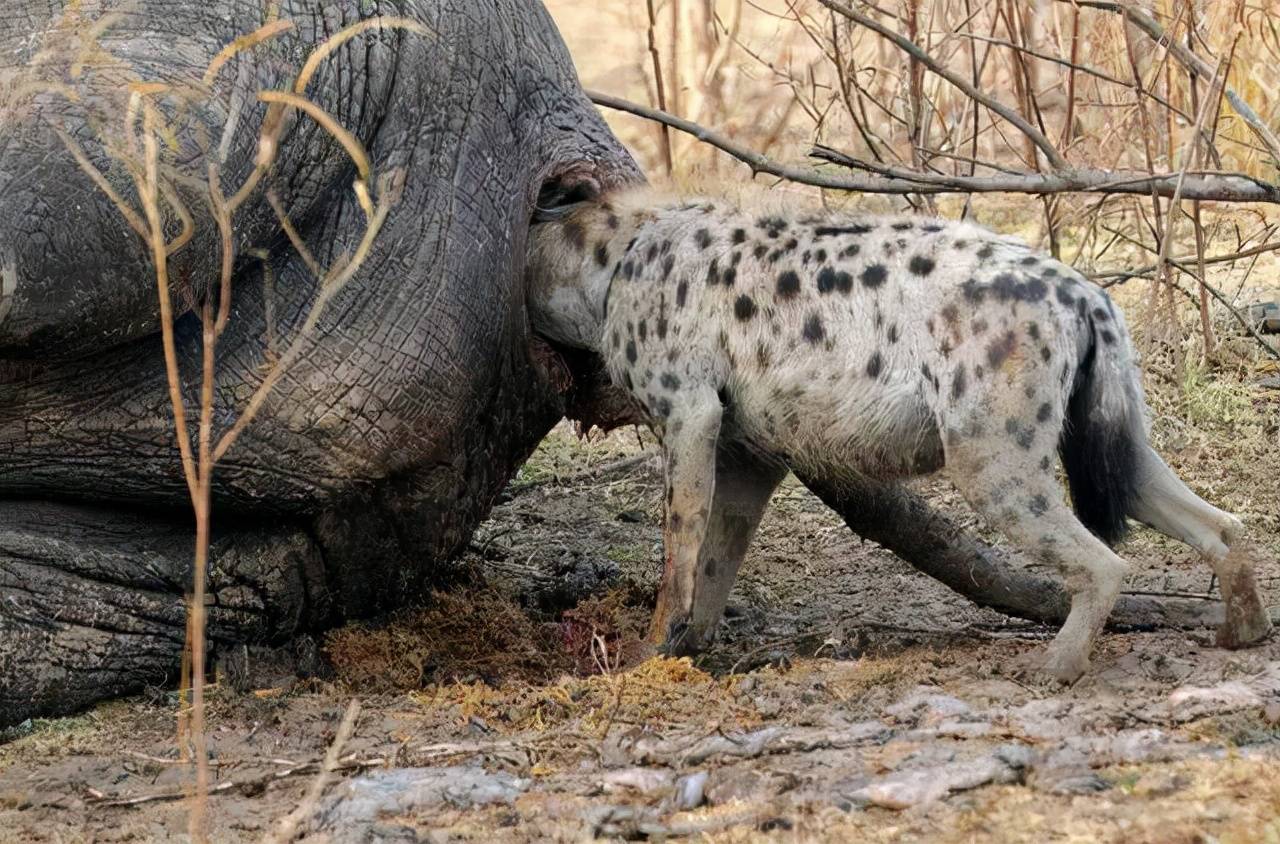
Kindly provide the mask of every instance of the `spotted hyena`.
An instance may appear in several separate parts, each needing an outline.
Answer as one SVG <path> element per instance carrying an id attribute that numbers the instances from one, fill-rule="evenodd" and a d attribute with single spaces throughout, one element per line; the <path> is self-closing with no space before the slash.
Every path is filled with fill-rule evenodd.
<path id="1" fill-rule="evenodd" d="M 1075 680 L 1087 667 L 1090 650 L 1121 589 L 1126 564 L 1112 550 L 1132 517 L 1203 552 L 1217 573 L 1227 608 L 1219 642 L 1234 646 L 1257 640 L 1271 628 L 1256 587 L 1240 521 L 1194 495 L 1147 444 L 1144 400 L 1124 318 L 1106 294 L 1066 265 L 975 225 L 916 217 L 753 213 L 719 199 L 675 200 L 639 190 L 576 202 L 541 213 L 531 235 L 528 298 L 533 329 L 555 341 L 600 352 L 613 378 L 641 404 L 661 437 L 666 465 L 665 571 L 650 638 L 678 651 L 700 647 L 713 633 L 739 566 L 769 497 L 789 467 L 824 478 L 908 478 L 943 469 L 970 504 L 1028 556 L 1060 570 L 1072 595 L 1069 616 L 1044 656 L 1043 669 L 1064 681 Z M 1061 459 L 1076 512 L 1068 509 L 1055 471 Z"/>

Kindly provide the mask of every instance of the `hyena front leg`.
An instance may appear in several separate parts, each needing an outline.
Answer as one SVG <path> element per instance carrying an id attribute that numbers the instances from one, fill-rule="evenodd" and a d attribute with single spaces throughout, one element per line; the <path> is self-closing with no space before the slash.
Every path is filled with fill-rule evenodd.
<path id="1" fill-rule="evenodd" d="M 723 409 L 716 393 L 711 389 L 691 390 L 675 395 L 662 432 L 666 474 L 666 498 L 664 528 L 664 569 L 648 640 L 653 645 L 678 646 L 686 633 L 694 599 L 699 554 L 707 529 L 715 486 L 716 454 Z"/>
<path id="2" fill-rule="evenodd" d="M 694 580 L 692 604 L 686 633 L 680 641 L 670 640 L 667 645 L 675 654 L 691 654 L 705 648 L 713 639 L 738 571 L 773 492 L 788 470 L 783 466 L 753 454 L 741 445 L 722 442 L 717 450 L 715 483 L 710 520 L 699 554 Z"/>

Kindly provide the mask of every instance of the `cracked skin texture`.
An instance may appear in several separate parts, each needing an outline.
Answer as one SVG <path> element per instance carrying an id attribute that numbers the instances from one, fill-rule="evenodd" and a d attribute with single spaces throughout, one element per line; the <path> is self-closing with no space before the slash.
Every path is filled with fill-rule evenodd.
<path id="1" fill-rule="evenodd" d="M 312 341 L 215 474 L 212 641 L 278 642 L 352 618 L 387 611 L 426 588 L 469 536 L 509 477 L 564 410 L 562 398 L 529 352 L 521 279 L 529 213 L 541 185 L 549 179 L 586 180 L 607 188 L 642 178 L 583 95 L 558 33 L 541 4 L 527 0 L 419 0 L 314 4 L 290 0 L 280 8 L 297 29 L 240 57 L 218 75 L 216 103 L 196 119 L 219 128 L 236 93 L 287 87 L 310 46 L 361 17 L 385 13 L 413 17 L 433 29 L 433 37 L 377 32 L 354 40 L 323 64 L 307 94 L 362 140 L 378 173 L 404 171 L 404 190 L 364 267 L 326 310 Z M 74 709 L 176 677 L 183 631 L 182 594 L 188 581 L 191 534 L 164 379 L 153 280 L 143 245 L 62 149 L 50 122 L 83 140 L 89 156 L 106 171 L 106 154 L 90 142 L 82 111 L 54 95 L 39 95 L 0 142 L 0 260 L 12 281 L 0 306 L 0 725 Z M 216 420 L 225 426 L 261 379 L 268 335 L 288 338 L 305 317 L 315 285 L 260 200 L 236 217 L 240 250 L 265 246 L 276 285 L 268 310 L 260 265 L 236 265 L 234 314 L 217 356 Z M 197 4 L 143 0 L 103 34 L 102 45 L 129 58 L 141 78 L 174 80 L 202 67 L 223 44 L 261 24 L 261 4 L 242 0 Z M 351 190 L 352 169 L 336 145 L 308 121 L 297 121 L 285 133 L 274 179 L 295 223 L 324 265 L 355 246 L 364 229 Z M 43 48 L 57 60 L 56 22 L 65 11 L 61 3 L 32 2 L 0 18 L 0 75 L 19 71 Z M 216 274 L 216 233 L 199 223 L 191 244 L 174 256 L 173 279 L 188 304 Z M 261 109 L 244 108 L 224 168 L 224 184 L 241 184 L 251 168 Z M 199 324 L 189 309 L 177 322 L 178 346 L 190 407 L 199 377 Z M 114 94 L 86 73 L 86 105 L 112 111 Z M 179 150 L 197 159 L 195 134 L 179 133 Z M 80 26 L 101 12 L 85 2 Z M 27 35 L 53 32 L 42 45 Z"/>

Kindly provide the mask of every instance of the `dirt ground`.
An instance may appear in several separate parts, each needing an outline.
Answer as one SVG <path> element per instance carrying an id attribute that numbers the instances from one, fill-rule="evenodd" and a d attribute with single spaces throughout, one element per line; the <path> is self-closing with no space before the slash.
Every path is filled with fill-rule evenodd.
<path id="1" fill-rule="evenodd" d="M 1066 691 L 1017 680 L 1007 666 L 1025 649 L 1039 647 L 1053 632 L 977 608 L 873 545 L 863 544 L 794 479 L 780 489 L 742 572 L 720 643 L 704 659 L 630 662 L 655 581 L 660 541 L 660 466 L 651 439 L 630 429 L 584 443 L 564 424 L 547 439 L 477 535 L 462 566 L 472 581 L 388 626 L 351 626 L 320 643 L 334 666 L 328 678 L 298 679 L 280 654 L 226 655 L 212 697 L 213 841 L 257 841 L 301 801 L 353 695 L 364 706 L 329 788 L 302 826 L 307 841 L 523 841 L 694 837 L 699 840 L 1252 842 L 1280 840 L 1280 638 L 1239 653 L 1214 649 L 1207 630 L 1105 636 L 1088 677 Z M 173 692 L 159 691 L 75 717 L 30 723 L 8 733 L 0 747 L 0 840 L 42 842 L 183 840 L 187 767 L 176 763 Z M 1245 517 L 1264 548 L 1261 581 L 1273 603 L 1280 594 L 1280 486 L 1275 480 L 1280 391 L 1258 387 L 1246 376 L 1222 396 L 1192 378 L 1154 390 L 1156 443 L 1196 488 Z M 1122 550 L 1134 564 L 1130 590 L 1210 595 L 1210 573 L 1188 550 L 1141 530 Z M 945 481 L 925 488 L 940 506 L 964 516 Z M 589 591 L 604 597 L 564 610 Z"/>

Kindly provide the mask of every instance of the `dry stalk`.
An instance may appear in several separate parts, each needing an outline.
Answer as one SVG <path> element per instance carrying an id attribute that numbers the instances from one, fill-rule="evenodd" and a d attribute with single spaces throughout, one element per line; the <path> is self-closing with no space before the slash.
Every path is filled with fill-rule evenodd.
<path id="1" fill-rule="evenodd" d="M 349 704 L 335 736 L 327 752 L 323 762 L 302 800 L 289 814 L 282 818 L 274 831 L 263 838 L 263 844 L 286 844 L 295 839 L 300 825 L 313 814 L 333 773 L 338 767 L 343 748 L 353 734 L 361 708 L 358 699 L 352 699 Z"/>
<path id="2" fill-rule="evenodd" d="M 212 96 L 211 86 L 221 69 L 235 56 L 294 28 L 291 22 L 277 19 L 224 47 L 206 67 L 202 82 L 181 86 L 135 80 L 130 85 L 124 116 L 123 146 L 103 135 L 103 146 L 131 176 L 143 213 L 136 212 L 91 162 L 79 144 L 59 126 L 53 128 L 78 165 L 103 192 L 149 248 L 155 276 L 166 377 L 184 480 L 191 499 L 196 526 L 192 590 L 188 603 L 187 642 L 184 648 L 179 738 L 183 756 L 189 740 L 197 769 L 188 824 L 192 841 L 207 840 L 207 799 L 210 789 L 205 718 L 206 628 L 206 586 L 209 558 L 212 483 L 216 465 L 258 413 L 271 392 L 310 341 L 325 306 L 359 270 L 367 258 L 391 208 L 398 202 L 403 186 L 404 172 L 385 173 L 375 180 L 369 156 L 357 139 L 321 108 L 303 95 L 320 62 L 346 41 L 373 28 L 396 28 L 429 35 L 422 24 L 401 18 L 369 18 L 343 30 L 313 49 L 291 91 L 258 91 L 258 99 L 269 105 L 259 137 L 257 161 L 248 179 L 227 199 L 216 161 L 208 161 L 204 187 L 221 246 L 216 300 L 207 294 L 198 307 L 202 323 L 199 409 L 193 448 L 176 347 L 174 324 L 176 317 L 168 258 L 191 241 L 195 222 L 176 189 L 164 175 L 160 140 L 177 149 L 177 130 L 165 122 L 157 102 L 162 97 L 176 97 L 179 102 Z M 283 355 L 274 353 L 274 326 L 268 325 L 267 372 L 247 404 L 221 437 L 214 432 L 214 389 L 218 340 L 227 328 L 232 310 L 232 275 L 236 258 L 233 215 L 254 193 L 275 162 L 285 118 L 294 109 L 308 115 L 341 145 L 359 172 L 352 190 L 366 218 L 366 229 L 354 253 L 340 258 L 331 268 L 323 269 L 288 219 L 282 201 L 271 191 L 267 197 L 290 241 L 318 281 L 317 295 Z M 166 241 L 163 201 L 181 222 L 181 232 L 171 241 Z M 325 761 L 324 778 L 332 771 L 337 758 Z M 359 706 L 354 703 L 348 718 L 353 722 Z M 190 682 L 190 708 L 186 706 L 188 677 Z M 267 256 L 255 249 L 265 268 Z M 108 24 L 99 22 L 99 35 Z"/>

